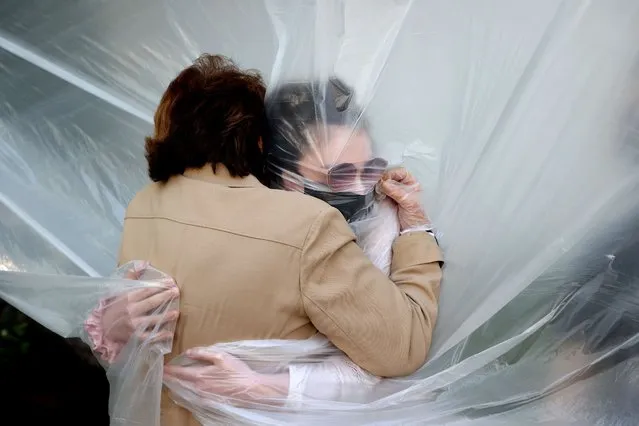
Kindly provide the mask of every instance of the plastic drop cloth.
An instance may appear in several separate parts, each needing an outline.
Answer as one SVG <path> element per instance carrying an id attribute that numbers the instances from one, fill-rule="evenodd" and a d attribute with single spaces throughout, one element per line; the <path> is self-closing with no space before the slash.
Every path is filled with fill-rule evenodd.
<path id="1" fill-rule="evenodd" d="M 639 4 L 631 0 L 576 2 L 549 0 L 516 4 L 507 0 L 463 1 L 256 1 L 247 2 L 121 2 L 44 4 L 6 0 L 0 7 L 0 97 L 0 182 L 0 247 L 3 268 L 23 270 L 23 274 L 1 273 L 3 298 L 19 306 L 15 289 L 70 287 L 81 278 L 41 276 L 45 273 L 98 276 L 112 273 L 125 204 L 146 181 L 142 137 L 150 132 L 153 109 L 169 79 L 203 51 L 227 54 L 245 66 L 258 68 L 269 78 L 271 100 L 287 82 L 328 82 L 335 76 L 350 89 L 336 97 L 361 111 L 343 122 L 353 130 L 365 129 L 373 144 L 373 157 L 408 166 L 424 186 L 423 201 L 436 228 L 446 261 L 438 321 L 429 362 L 416 374 L 403 380 L 356 376 L 369 382 L 364 389 L 343 384 L 328 400 L 302 393 L 296 406 L 252 403 L 219 394 L 200 395 L 170 383 L 177 401 L 190 405 L 202 420 L 257 424 L 629 424 L 636 418 L 637 369 L 639 196 L 639 111 L 637 27 Z M 341 355 L 323 340 L 306 342 L 232 342 L 214 348 L 246 362 L 252 370 L 271 375 L 299 365 L 325 365 Z M 328 141 L 332 123 L 321 111 L 315 117 L 314 140 Z M 129 401 L 131 412 L 151 405 L 141 402 L 158 389 L 136 380 L 128 383 L 147 397 Z M 344 151 L 330 165 L 347 163 Z M 113 290 L 124 282 L 103 280 Z M 344 146 L 357 132 L 349 132 Z M 326 102 L 314 96 L 314 105 Z"/>
<path id="2" fill-rule="evenodd" d="M 0 298 L 9 303 L 52 331 L 65 338 L 79 338 L 91 347 L 106 370 L 110 385 L 109 411 L 112 425 L 160 424 L 160 394 L 162 386 L 162 367 L 164 363 L 164 355 L 170 353 L 176 321 L 171 321 L 167 314 L 178 309 L 179 301 L 178 295 L 169 292 L 176 287 L 172 278 L 138 261 L 124 264 L 108 279 L 77 276 L 34 274 L 6 271 L 0 276 Z M 147 320 L 130 321 L 127 315 L 127 308 L 135 307 L 135 302 L 144 302 L 150 296 L 161 297 L 156 308 L 148 310 L 149 315 L 160 317 L 163 321 L 155 323 Z M 109 314 L 120 314 L 119 318 L 103 318 Z"/>

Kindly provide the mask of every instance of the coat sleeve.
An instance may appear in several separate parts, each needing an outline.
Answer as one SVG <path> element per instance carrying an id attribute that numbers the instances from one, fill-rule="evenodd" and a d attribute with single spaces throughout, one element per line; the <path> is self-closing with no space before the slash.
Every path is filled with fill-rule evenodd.
<path id="1" fill-rule="evenodd" d="M 303 247 L 300 283 L 304 307 L 314 326 L 357 364 L 374 375 L 385 377 L 394 377 L 412 374 L 425 363 L 429 351 L 438 310 L 439 287 L 442 275 L 441 267 L 442 255 L 433 237 L 425 232 L 409 233 L 398 237 L 394 242 L 390 278 L 373 265 L 356 244 L 354 235 L 337 210 L 329 209 L 319 215 L 309 232 Z"/>

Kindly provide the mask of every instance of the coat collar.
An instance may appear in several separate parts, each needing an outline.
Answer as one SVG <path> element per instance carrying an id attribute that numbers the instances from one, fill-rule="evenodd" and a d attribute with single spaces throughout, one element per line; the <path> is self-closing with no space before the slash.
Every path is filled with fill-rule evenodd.
<path id="1" fill-rule="evenodd" d="M 187 169 L 183 174 L 184 177 L 191 179 L 232 187 L 259 187 L 263 186 L 255 176 L 251 175 L 244 177 L 233 177 L 225 166 L 221 164 L 216 165 L 216 171 L 214 172 L 212 166 L 208 164 L 199 169 Z"/>

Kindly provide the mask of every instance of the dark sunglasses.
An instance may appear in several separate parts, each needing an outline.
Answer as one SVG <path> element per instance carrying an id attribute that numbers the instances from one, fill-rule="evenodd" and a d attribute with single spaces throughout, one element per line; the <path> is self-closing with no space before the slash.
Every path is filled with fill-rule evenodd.
<path id="1" fill-rule="evenodd" d="M 334 165 L 328 170 L 327 177 L 327 185 L 334 191 L 343 191 L 348 189 L 355 182 L 359 179 L 362 183 L 375 185 L 379 180 L 388 166 L 388 162 L 381 158 L 374 158 L 365 162 L 357 163 L 342 163 Z"/>

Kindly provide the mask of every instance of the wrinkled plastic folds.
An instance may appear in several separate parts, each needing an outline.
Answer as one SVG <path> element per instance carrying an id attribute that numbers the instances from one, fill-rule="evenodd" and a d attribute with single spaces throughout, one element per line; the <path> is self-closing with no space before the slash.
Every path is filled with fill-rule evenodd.
<path id="1" fill-rule="evenodd" d="M 167 291 L 168 296 L 147 314 L 164 318 L 173 310 L 178 309 L 179 295 L 168 293 L 173 283 L 171 278 L 151 267 L 141 267 L 139 262 L 131 262 L 122 266 L 109 278 L 95 278 L 76 276 L 28 274 L 16 272 L 3 272 L 0 278 L 0 297 L 52 331 L 65 338 L 79 338 L 91 347 L 106 370 L 110 386 L 109 411 L 112 425 L 159 424 L 159 400 L 162 387 L 164 355 L 170 353 L 175 329 L 175 321 L 162 321 L 156 324 L 148 321 L 126 324 L 126 315 L 120 315 L 117 320 L 101 321 L 103 313 L 109 311 L 120 314 L 127 311 L 117 309 L 116 305 L 135 299 L 136 293 L 157 294 Z M 129 329 L 127 335 L 119 340 L 110 328 Z M 133 272 L 137 272 L 135 281 L 127 278 Z"/>
<path id="2" fill-rule="evenodd" d="M 446 260 L 438 320 L 429 362 L 410 378 L 379 379 L 361 370 L 320 337 L 303 342 L 277 341 L 231 342 L 203 348 L 205 362 L 183 354 L 167 370 L 196 365 L 191 382 L 169 377 L 165 383 L 175 401 L 191 410 L 203 424 L 407 424 L 504 425 L 519 424 L 634 425 L 636 417 L 639 311 L 639 51 L 639 5 L 635 0 L 518 2 L 493 0 L 479 2 L 378 0 L 183 2 L 134 2 L 70 3 L 56 4 L 4 1 L 0 21 L 0 269 L 19 272 L 0 272 L 1 297 L 63 336 L 83 336 L 78 326 L 108 292 L 145 287 L 153 283 L 96 278 L 112 272 L 126 203 L 146 181 L 142 138 L 151 132 L 152 111 L 168 81 L 202 52 L 225 53 L 245 67 L 259 68 L 269 82 L 268 104 L 273 141 L 311 142 L 302 159 L 291 160 L 289 146 L 268 160 L 276 188 L 308 191 L 347 213 L 359 243 L 377 267 L 388 270 L 397 222 L 388 218 L 370 184 L 388 165 L 404 164 L 421 182 L 423 203 L 435 227 Z M 122 355 L 133 364 L 110 366 L 112 388 L 112 423 L 123 424 L 148 411 L 147 425 L 157 424 L 161 366 L 155 344 L 137 340 L 124 347 L 147 349 Z M 149 376 L 111 374 L 113 368 L 143 368 L 154 366 Z M 49 288 L 51 297 L 29 301 L 31 294 Z M 291 84 L 307 89 L 286 95 Z M 217 383 L 203 391 L 192 384 Z M 73 315 L 61 322 L 55 311 Z"/>

